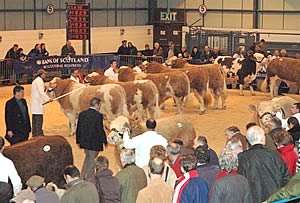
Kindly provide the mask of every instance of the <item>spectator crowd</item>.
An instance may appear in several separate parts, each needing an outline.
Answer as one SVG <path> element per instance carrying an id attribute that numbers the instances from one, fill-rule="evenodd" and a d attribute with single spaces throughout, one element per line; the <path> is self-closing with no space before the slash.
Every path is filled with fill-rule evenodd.
<path id="1" fill-rule="evenodd" d="M 55 203 L 59 202 L 66 203 L 96 203 L 100 202 L 121 203 L 148 203 L 152 202 L 173 203 L 210 203 L 243 202 L 248 203 L 267 202 L 300 196 L 300 162 L 294 147 L 299 147 L 300 129 L 299 123 L 300 117 L 300 103 L 295 103 L 291 108 L 292 116 L 285 120 L 278 115 L 269 119 L 266 130 L 253 123 L 247 124 L 245 136 L 237 126 L 231 126 L 224 130 L 226 141 L 224 147 L 219 157 L 209 144 L 205 136 L 198 136 L 194 139 L 192 147 L 184 146 L 181 140 L 167 140 L 156 131 L 156 120 L 148 119 L 146 123 L 147 131 L 133 138 L 130 137 L 130 129 L 126 128 L 119 132 L 123 137 L 123 147 L 119 154 L 121 169 L 115 176 L 110 168 L 109 159 L 103 155 L 98 156 L 99 151 L 103 151 L 107 143 L 105 132 L 102 125 L 103 117 L 98 111 L 101 105 L 99 98 L 92 98 L 89 109 L 80 113 L 76 135 L 76 143 L 84 150 L 86 155 L 81 173 L 75 165 L 66 166 L 62 174 L 66 183 L 65 188 L 59 188 L 53 183 L 45 184 L 45 178 L 38 175 L 33 175 L 24 183 L 25 189 L 22 190 L 22 183 L 13 162 L 2 154 L 5 142 L 4 138 L 0 137 L 0 202 L 20 202 Z M 17 95 L 24 90 L 20 87 L 13 89 L 18 99 L 22 99 L 22 95 Z"/>

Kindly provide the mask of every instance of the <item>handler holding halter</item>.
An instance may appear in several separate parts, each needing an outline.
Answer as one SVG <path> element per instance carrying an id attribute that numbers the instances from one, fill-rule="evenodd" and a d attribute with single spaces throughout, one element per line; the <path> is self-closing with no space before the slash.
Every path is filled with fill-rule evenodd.
<path id="1" fill-rule="evenodd" d="M 37 72 L 37 77 L 33 80 L 31 90 L 31 100 L 30 105 L 31 103 L 32 123 L 32 135 L 33 137 L 38 136 L 43 136 L 44 134 L 42 129 L 43 123 L 43 116 L 44 110 L 43 103 L 47 102 L 51 102 L 53 100 L 45 93 L 44 88 L 44 82 L 43 80 L 46 76 L 47 72 L 43 69 L 39 69 Z"/>

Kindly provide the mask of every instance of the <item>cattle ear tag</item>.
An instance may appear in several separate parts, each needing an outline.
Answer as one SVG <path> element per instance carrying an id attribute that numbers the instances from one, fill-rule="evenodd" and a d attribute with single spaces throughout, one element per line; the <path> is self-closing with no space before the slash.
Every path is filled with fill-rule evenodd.
<path id="1" fill-rule="evenodd" d="M 165 76 L 165 79 L 168 79 L 169 77 L 170 76 Z"/>
<path id="2" fill-rule="evenodd" d="M 183 124 L 182 126 L 182 123 L 177 123 L 177 127 L 182 128 Z"/>
<path id="3" fill-rule="evenodd" d="M 282 57 L 281 59 L 280 57 L 279 61 L 283 61 Z"/>
<path id="4" fill-rule="evenodd" d="M 44 146 L 43 147 L 43 151 L 45 152 L 49 152 L 51 149 L 50 145 L 46 145 Z"/>

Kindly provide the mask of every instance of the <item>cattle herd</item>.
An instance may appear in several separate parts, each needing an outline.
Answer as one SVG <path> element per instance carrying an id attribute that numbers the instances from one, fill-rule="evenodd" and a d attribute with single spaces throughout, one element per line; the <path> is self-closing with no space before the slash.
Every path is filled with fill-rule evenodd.
<path id="1" fill-rule="evenodd" d="M 226 109 L 226 99 L 227 95 L 226 80 L 228 76 L 235 75 L 242 69 L 241 63 L 242 59 L 234 58 L 227 56 L 221 56 L 216 59 L 214 64 L 198 65 L 193 65 L 181 58 L 172 57 L 163 64 L 154 62 L 148 63 L 142 73 L 138 73 L 129 67 L 120 67 L 118 74 L 118 82 L 109 79 L 101 73 L 94 72 L 86 76 L 84 84 L 77 83 L 69 79 L 54 78 L 49 82 L 48 91 L 49 96 L 53 98 L 62 97 L 58 100 L 62 110 L 69 120 L 70 124 L 70 134 L 74 135 L 76 128 L 76 121 L 80 112 L 88 108 L 91 98 L 98 97 L 102 100 L 100 112 L 104 115 L 106 128 L 110 131 L 108 138 L 109 142 L 116 145 L 118 150 L 122 145 L 122 139 L 120 135 L 121 130 L 128 127 L 132 130 L 131 136 L 137 135 L 145 131 L 144 121 L 149 118 L 157 119 L 158 123 L 157 130 L 169 140 L 181 139 L 186 146 L 190 146 L 196 134 L 194 127 L 182 114 L 184 109 L 184 103 L 188 95 L 193 93 L 199 103 L 199 114 L 204 114 L 213 97 L 213 109 L 219 109 L 219 100 L 221 99 L 221 110 Z M 23 181 L 29 175 L 27 167 L 32 168 L 31 163 L 47 161 L 61 156 L 61 150 L 64 149 L 65 158 L 53 161 L 61 166 L 73 163 L 71 147 L 63 137 L 35 138 L 19 145 L 9 147 L 4 153 L 10 158 L 14 160 L 18 159 L 17 151 L 23 151 L 24 145 L 35 145 L 35 147 L 25 147 L 30 150 L 40 146 L 40 151 L 30 152 L 31 156 L 16 161 L 16 167 L 20 169 Z M 271 97 L 277 96 L 279 81 L 284 81 L 288 84 L 295 84 L 300 88 L 300 61 L 292 58 L 279 58 L 271 59 L 255 54 L 257 62 L 256 73 L 262 69 L 266 72 L 266 77 L 260 88 L 262 91 L 266 91 L 269 83 Z M 285 117 L 289 116 L 288 106 L 296 102 L 293 98 L 283 97 L 264 102 L 256 106 L 249 106 L 253 113 L 253 121 L 263 126 L 269 118 L 279 112 Z M 176 108 L 176 115 L 166 118 L 159 118 L 161 109 L 164 109 L 164 103 L 169 98 L 173 98 Z M 48 173 L 46 169 L 37 169 L 45 172 L 46 179 L 53 180 L 58 184 L 62 185 L 62 180 L 51 176 L 63 169 L 55 165 L 56 169 Z M 253 75 L 245 78 L 248 84 L 257 77 Z M 35 157 L 45 157 L 36 161 Z M 38 164 L 42 166 L 47 164 Z"/>

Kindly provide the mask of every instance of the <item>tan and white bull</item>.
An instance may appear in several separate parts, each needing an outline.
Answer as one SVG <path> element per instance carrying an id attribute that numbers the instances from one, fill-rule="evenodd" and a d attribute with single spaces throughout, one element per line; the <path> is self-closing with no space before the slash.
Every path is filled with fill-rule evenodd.
<path id="1" fill-rule="evenodd" d="M 120 85 L 116 84 L 111 84 L 95 86 L 87 86 L 83 84 L 76 83 L 69 79 L 62 80 L 62 79 L 55 77 L 49 83 L 48 92 L 52 92 L 49 95 L 56 98 L 65 94 L 73 91 L 74 92 L 57 100 L 60 104 L 61 108 L 64 113 L 68 118 L 70 123 L 70 132 L 72 136 L 76 130 L 76 120 L 78 117 L 79 113 L 89 108 L 90 101 L 93 97 L 97 97 L 101 99 L 101 107 L 100 111 L 104 116 L 108 123 L 114 119 L 121 115 L 128 117 L 129 115 L 127 108 L 126 101 L 126 94 L 124 89 Z"/>
<path id="2" fill-rule="evenodd" d="M 144 80 L 151 80 L 156 86 L 159 92 L 160 99 L 159 102 L 162 106 L 166 100 L 172 97 L 176 104 L 177 109 L 176 113 L 178 114 L 182 112 L 185 98 L 189 95 L 190 91 L 190 83 L 189 79 L 185 73 L 179 72 L 170 72 L 154 74 L 137 73 L 130 68 L 123 68 L 119 70 L 119 81 L 123 81 Z"/>
<path id="3" fill-rule="evenodd" d="M 268 123 L 272 117 L 276 116 L 276 112 L 277 114 L 278 112 L 282 115 L 283 119 L 286 119 L 292 115 L 290 109 L 293 104 L 297 102 L 298 101 L 288 96 L 284 96 L 282 97 L 278 97 L 268 101 L 264 101 L 260 103 L 257 105 L 252 105 L 254 104 L 249 105 L 250 110 L 252 113 L 250 121 L 255 123 L 265 128 L 266 128 Z"/>
<path id="4" fill-rule="evenodd" d="M 150 117 L 155 119 L 159 118 L 160 109 L 159 106 L 159 93 L 157 88 L 155 84 L 150 80 L 141 80 L 125 82 L 116 82 L 111 80 L 107 77 L 98 73 L 94 72 L 89 74 L 85 77 L 86 82 L 87 82 L 91 85 L 118 84 L 123 87 L 126 93 L 127 97 L 127 106 L 130 116 L 134 119 L 141 121 L 146 121 L 146 119 Z M 149 117 L 148 115 L 149 112 Z"/>

